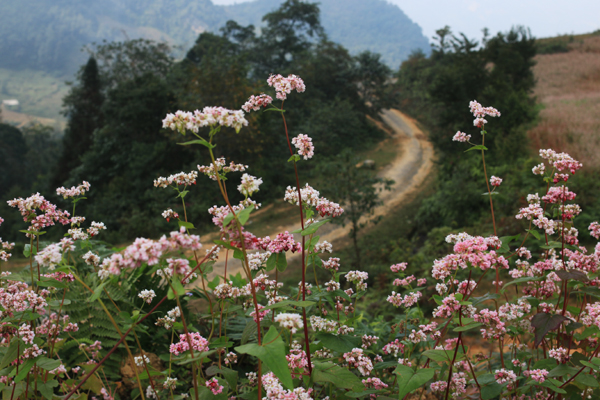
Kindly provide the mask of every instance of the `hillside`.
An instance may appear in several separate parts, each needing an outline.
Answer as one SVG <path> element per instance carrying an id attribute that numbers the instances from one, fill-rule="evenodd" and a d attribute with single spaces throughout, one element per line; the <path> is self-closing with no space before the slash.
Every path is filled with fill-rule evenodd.
<path id="1" fill-rule="evenodd" d="M 258 27 L 264 14 L 277 8 L 284 0 L 263 0 L 231 6 L 216 6 L 209 0 L 105 0 L 89 1 L 55 0 L 49 8 L 45 0 L 24 0 L 19 2 L 1 2 L 0 10 L 0 54 L 12 56 L 0 58 L 0 68 L 19 69 L 28 68 L 46 71 L 75 72 L 86 58 L 79 49 L 94 42 L 131 39 L 140 37 L 166 41 L 188 49 L 201 31 L 217 31 L 228 19 L 234 19 L 243 24 L 251 23 Z M 406 16 L 398 7 L 381 0 L 325 0 L 320 2 L 322 10 L 322 23 L 331 39 L 340 43 L 354 52 L 368 50 L 381 53 L 390 66 L 396 67 L 415 48 L 428 49 L 428 41 L 422 34 L 421 29 Z"/>
<path id="2" fill-rule="evenodd" d="M 529 131 L 532 148 L 553 148 L 560 151 L 565 151 L 584 163 L 586 167 L 597 171 L 600 167 L 600 157 L 598 150 L 600 143 L 600 33 L 570 37 L 562 37 L 539 40 L 539 48 L 547 54 L 538 54 L 535 59 L 537 63 L 533 70 L 537 81 L 534 93 L 543 107 L 540 113 L 540 120 L 536 127 Z"/>

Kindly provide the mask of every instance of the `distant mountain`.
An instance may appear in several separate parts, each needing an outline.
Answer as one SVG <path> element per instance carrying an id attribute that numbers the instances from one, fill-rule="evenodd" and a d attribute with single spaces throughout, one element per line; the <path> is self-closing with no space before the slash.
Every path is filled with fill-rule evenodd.
<path id="1" fill-rule="evenodd" d="M 251 23 L 260 28 L 262 16 L 278 7 L 285 0 L 261 0 L 230 6 L 217 6 L 208 0 L 20 0 L 0 2 L 0 68 L 15 69 L 30 69 L 68 73 L 75 72 L 87 57 L 80 51 L 83 46 L 95 42 L 131 39 L 140 37 L 165 41 L 188 48 L 202 31 L 217 31 L 228 19 L 233 19 L 244 25 Z M 420 27 L 409 19 L 398 7 L 383 0 L 320 0 L 323 25 L 331 40 L 341 43 L 354 53 L 366 50 L 381 53 L 384 60 L 394 69 L 415 49 L 429 50 L 428 40 L 423 35 Z"/>
<path id="2" fill-rule="evenodd" d="M 409 19 L 399 7 L 384 0 L 315 0 L 320 3 L 321 15 L 321 22 L 330 39 L 335 42 L 340 43 L 354 54 L 365 50 L 380 53 L 384 61 L 393 69 L 397 69 L 402 61 L 406 59 L 412 50 L 419 49 L 429 53 L 429 42 L 418 25 Z M 260 26 L 262 16 L 278 7 L 285 0 L 257 0 L 224 7 L 228 19 L 232 19 L 243 25 L 252 24 Z"/>

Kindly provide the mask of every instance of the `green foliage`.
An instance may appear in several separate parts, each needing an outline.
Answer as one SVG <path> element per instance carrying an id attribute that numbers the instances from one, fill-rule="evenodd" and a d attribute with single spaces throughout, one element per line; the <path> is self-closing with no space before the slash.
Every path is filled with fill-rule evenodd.
<path id="1" fill-rule="evenodd" d="M 322 164 L 320 169 L 329 182 L 322 192 L 329 198 L 336 199 L 344 209 L 343 215 L 332 220 L 337 223 L 344 223 L 348 220 L 352 225 L 351 234 L 355 248 L 356 258 L 356 266 L 360 267 L 361 261 L 360 250 L 358 244 L 358 233 L 369 221 L 364 221 L 365 216 L 367 220 L 373 213 L 376 206 L 382 204 L 379 195 L 382 190 L 390 190 L 394 181 L 376 177 L 371 171 L 358 167 L 359 159 L 351 151 L 345 150 L 330 161 Z"/>
<path id="2" fill-rule="evenodd" d="M 462 35 L 455 37 L 447 26 L 437 31 L 438 36 L 431 57 L 427 58 L 421 53 L 414 53 L 410 59 L 403 63 L 398 74 L 397 98 L 403 108 L 425 123 L 430 133 L 430 137 L 440 157 L 439 164 L 438 189 L 433 196 L 425 201 L 419 213 L 423 233 L 436 226 L 464 226 L 464 221 L 488 216 L 489 200 L 480 195 L 486 190 L 479 152 L 465 152 L 465 147 L 451 141 L 453 136 L 458 130 L 472 134 L 472 143 L 481 144 L 481 136 L 473 127 L 473 118 L 468 109 L 469 101 L 476 100 L 487 106 L 492 106 L 501 111 L 502 117 L 490 119 L 487 129 L 490 133 L 485 138 L 485 147 L 495 150 L 485 158 L 488 165 L 488 178 L 492 175 L 506 175 L 523 170 L 523 162 L 528 156 L 525 131 L 536 117 L 535 103 L 531 93 L 535 83 L 532 68 L 534 64 L 535 48 L 534 40 L 525 28 L 516 28 L 507 33 L 499 33 L 493 37 L 484 36 L 481 44 Z M 510 188 L 503 186 L 502 194 L 511 192 Z"/>

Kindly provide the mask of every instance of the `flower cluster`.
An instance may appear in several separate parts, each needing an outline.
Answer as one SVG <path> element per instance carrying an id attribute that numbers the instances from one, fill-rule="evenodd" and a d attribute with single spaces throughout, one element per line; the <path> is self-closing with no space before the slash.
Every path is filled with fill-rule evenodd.
<path id="1" fill-rule="evenodd" d="M 256 96 L 252 95 L 245 104 L 241 107 L 244 111 L 248 112 L 252 111 L 258 111 L 262 105 L 262 107 L 266 107 L 273 102 L 272 97 L 265 94 L 260 94 L 262 95 Z"/>
<path id="2" fill-rule="evenodd" d="M 85 195 L 85 192 L 90 190 L 90 182 L 83 181 L 79 186 L 74 186 L 69 189 L 62 187 L 56 189 L 57 195 L 61 196 L 65 199 L 72 197 L 82 196 Z"/>
<path id="3" fill-rule="evenodd" d="M 189 186 L 196 183 L 198 172 L 192 171 L 188 173 L 181 172 L 177 174 L 171 175 L 166 178 L 160 177 L 154 180 L 154 186 L 156 187 L 165 188 L 169 186 L 174 184 L 179 185 Z"/>
<path id="4" fill-rule="evenodd" d="M 276 94 L 277 99 L 282 100 L 282 101 L 286 99 L 288 94 L 290 94 L 292 90 L 296 90 L 299 94 L 305 91 L 305 86 L 303 80 L 299 77 L 295 75 L 291 74 L 286 78 L 279 74 L 275 75 L 271 75 L 267 80 L 268 86 L 274 87 Z"/>
<path id="5" fill-rule="evenodd" d="M 314 146 L 310 137 L 304 134 L 300 134 L 291 141 L 298 151 L 297 154 L 301 156 L 306 160 L 312 158 L 314 154 Z"/>
<path id="6" fill-rule="evenodd" d="M 213 128 L 219 126 L 231 127 L 239 132 L 243 126 L 247 126 L 249 122 L 245 119 L 243 110 L 231 110 L 221 107 L 204 107 L 202 111 L 196 110 L 192 113 L 190 112 L 178 111 L 174 114 L 168 114 L 163 121 L 163 128 L 167 128 L 185 134 L 186 129 L 197 134 L 202 127 L 209 127 Z"/>

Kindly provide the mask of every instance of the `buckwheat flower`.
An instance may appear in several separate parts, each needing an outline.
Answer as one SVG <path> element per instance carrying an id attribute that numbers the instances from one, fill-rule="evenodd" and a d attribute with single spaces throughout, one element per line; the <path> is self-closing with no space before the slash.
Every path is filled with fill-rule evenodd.
<path id="1" fill-rule="evenodd" d="M 364 376 L 369 376 L 373 368 L 373 364 L 369 357 L 365 356 L 363 349 L 359 348 L 355 348 L 350 352 L 343 354 L 343 358 L 348 364 L 350 366 L 358 369 L 360 373 Z"/>
<path id="2" fill-rule="evenodd" d="M 313 188 L 307 183 L 304 187 L 300 189 L 300 195 L 302 199 L 303 204 L 310 206 L 317 207 L 318 203 L 320 199 L 320 192 Z M 298 192 L 297 188 L 292 188 L 291 186 L 287 186 L 284 197 L 284 201 L 294 205 L 299 205 Z"/>
<path id="3" fill-rule="evenodd" d="M 391 354 L 395 357 L 397 357 L 399 353 L 404 353 L 404 349 L 405 345 L 400 342 L 399 339 L 395 339 L 394 341 L 389 343 L 384 346 L 382 350 L 385 355 Z"/>
<path id="4" fill-rule="evenodd" d="M 334 258 L 329 258 L 329 260 L 325 261 L 322 262 L 322 266 L 324 269 L 338 271 L 340 266 L 340 259 L 338 258 L 332 257 Z"/>
<path id="5" fill-rule="evenodd" d="M 512 383 L 516 382 L 517 378 L 516 374 L 513 371 L 502 368 L 503 369 L 496 370 L 494 374 L 494 377 L 497 383 L 501 385 L 508 382 L 509 384 Z"/>
<path id="6" fill-rule="evenodd" d="M 407 263 L 398 263 L 400 264 L 395 264 L 389 267 L 392 272 L 397 272 L 404 271 L 407 267 Z"/>
<path id="7" fill-rule="evenodd" d="M 156 295 L 154 291 L 155 290 L 142 290 L 138 295 L 138 297 L 143 299 L 146 303 L 150 304 Z"/>
<path id="8" fill-rule="evenodd" d="M 92 222 L 91 227 L 87 229 L 87 233 L 92 237 L 98 235 L 98 234 L 100 231 L 101 230 L 106 230 L 106 226 L 101 222 Z"/>
<path id="9" fill-rule="evenodd" d="M 329 292 L 335 291 L 340 289 L 340 283 L 333 280 L 331 280 L 327 282 L 326 281 L 325 285 L 327 289 L 325 289 Z"/>
<path id="10" fill-rule="evenodd" d="M 549 356 L 557 360 L 559 363 L 564 364 L 570 359 L 570 355 L 568 350 L 562 347 L 552 349 L 548 352 Z"/>
<path id="11" fill-rule="evenodd" d="M 367 379 L 363 379 L 362 382 L 364 385 L 366 390 L 367 389 L 371 388 L 379 390 L 384 389 L 388 387 L 388 385 L 386 384 L 378 378 L 374 377 L 371 377 Z"/>
<path id="12" fill-rule="evenodd" d="M 543 383 L 548 375 L 548 371 L 544 369 L 535 369 L 537 370 L 532 370 L 524 371 L 523 374 L 527 377 L 529 377 L 535 381 L 539 383 Z"/>
<path id="13" fill-rule="evenodd" d="M 589 225 L 588 230 L 590 231 L 590 235 L 598 240 L 600 240 L 600 224 L 597 222 L 593 222 Z"/>
<path id="14" fill-rule="evenodd" d="M 18 336 L 22 339 L 24 343 L 29 344 L 33 344 L 33 341 L 35 337 L 35 334 L 29 325 L 25 324 L 23 324 L 19 327 L 18 332 Z"/>
<path id="15" fill-rule="evenodd" d="M 267 83 L 276 90 L 276 98 L 282 101 L 286 99 L 288 94 L 290 94 L 292 90 L 296 90 L 299 94 L 305 91 L 305 87 L 304 83 L 302 79 L 295 75 L 290 75 L 286 78 L 279 74 L 275 75 L 271 75 L 267 80 Z"/>
<path id="16" fill-rule="evenodd" d="M 148 364 L 150 363 L 150 359 L 145 355 L 141 355 L 143 356 L 138 356 L 134 357 L 134 361 L 137 366 L 144 366 L 144 363 Z"/>
<path id="17" fill-rule="evenodd" d="M 484 107 L 476 101 L 471 101 L 469 105 L 471 112 L 475 118 L 474 122 L 474 126 L 481 128 L 488 122 L 483 118 L 485 116 L 498 117 L 501 115 L 499 111 L 492 107 Z"/>
<path id="18" fill-rule="evenodd" d="M 426 285 L 427 281 L 427 278 L 421 278 L 417 280 L 417 286 L 422 286 Z"/>
<path id="19" fill-rule="evenodd" d="M 217 181 L 217 174 L 221 173 L 225 174 L 231 172 L 244 172 L 248 167 L 249 165 L 235 164 L 232 160 L 229 165 L 226 165 L 226 160 L 223 156 L 222 158 L 217 158 L 214 163 L 207 166 L 203 166 L 197 165 L 198 170 L 202 173 L 206 175 L 211 179 Z"/>
<path id="20" fill-rule="evenodd" d="M 173 390 L 176 388 L 177 382 L 177 378 L 173 378 L 167 377 L 163 383 L 163 388 L 169 390 Z"/>
<path id="21" fill-rule="evenodd" d="M 337 321 L 330 320 L 317 316 L 311 316 L 309 321 L 312 329 L 317 332 L 324 332 L 337 334 L 337 332 L 339 325 Z"/>
<path id="22" fill-rule="evenodd" d="M 316 210 L 321 217 L 329 216 L 334 218 L 340 216 L 344 213 L 344 209 L 337 203 L 328 200 L 328 199 L 321 197 L 317 202 Z"/>
<path id="23" fill-rule="evenodd" d="M 490 184 L 495 187 L 497 187 L 501 185 L 502 181 L 502 179 L 495 176 L 492 176 L 490 179 Z"/>
<path id="24" fill-rule="evenodd" d="M 89 182 L 84 181 L 76 187 L 74 186 L 69 189 L 62 187 L 56 189 L 57 195 L 63 196 L 64 200 L 70 197 L 84 196 L 85 192 L 90 190 L 90 186 Z"/>
<path id="25" fill-rule="evenodd" d="M 261 178 L 257 178 L 246 173 L 242 175 L 241 183 L 238 187 L 238 191 L 247 197 L 251 196 L 259 190 L 259 186 L 264 182 Z"/>
<path id="26" fill-rule="evenodd" d="M 332 251 L 332 244 L 327 241 L 321 241 L 323 242 L 318 242 L 314 247 L 314 253 L 323 253 L 327 252 L 331 253 Z"/>
<path id="27" fill-rule="evenodd" d="M 302 318 L 299 314 L 287 313 L 279 313 L 275 318 L 275 322 L 278 322 L 282 327 L 290 330 L 292 334 L 296 333 L 298 329 L 302 329 L 304 325 L 303 326 Z"/>
<path id="28" fill-rule="evenodd" d="M 211 390 L 211 391 L 214 395 L 218 395 L 219 394 L 223 391 L 224 387 L 220 385 L 217 379 L 218 378 L 213 378 L 205 382 L 206 387 Z"/>
<path id="29" fill-rule="evenodd" d="M 150 399 L 158 399 L 158 396 L 154 389 L 153 389 L 151 385 L 148 385 L 146 389 L 146 397 Z"/>
<path id="30" fill-rule="evenodd" d="M 208 341 L 204 338 L 197 332 L 189 332 L 189 341 L 191 343 L 193 350 L 201 352 L 208 351 Z M 190 347 L 189 348 L 188 337 L 184 334 L 179 334 L 180 340 L 178 343 L 174 343 L 170 345 L 170 353 L 177 355 L 185 351 L 188 351 Z"/>
<path id="31" fill-rule="evenodd" d="M 170 208 L 166 209 L 168 210 L 163 211 L 161 215 L 164 218 L 169 222 L 171 218 L 179 218 L 179 217 L 178 213 L 174 211 Z"/>
<path id="32" fill-rule="evenodd" d="M 84 232 L 81 228 L 73 228 L 68 230 L 68 234 L 70 235 L 72 239 L 77 240 L 84 240 L 88 239 L 88 234 Z"/>
<path id="33" fill-rule="evenodd" d="M 57 265 L 62 261 L 62 251 L 61 247 L 57 244 L 51 244 L 42 250 L 34 257 L 36 262 L 43 267 L 47 267 L 51 270 L 54 270 Z"/>
<path id="34" fill-rule="evenodd" d="M 364 349 L 366 349 L 377 343 L 380 337 L 368 335 L 363 335 L 362 338 L 362 346 L 360 346 Z"/>
<path id="35" fill-rule="evenodd" d="M 267 250 L 272 253 L 278 253 L 290 251 L 294 252 L 298 252 L 302 250 L 302 247 L 300 243 L 295 241 L 292 234 L 287 231 L 283 233 L 279 233 L 273 241 L 269 236 L 262 239 L 260 239 L 258 244 L 263 250 Z"/>
<path id="36" fill-rule="evenodd" d="M 237 364 L 238 358 L 237 360 L 237 356 L 234 352 L 230 352 L 225 356 L 224 361 L 224 363 L 227 365 L 233 364 Z"/>
<path id="37" fill-rule="evenodd" d="M 348 282 L 355 282 L 357 291 L 366 290 L 367 288 L 367 283 L 365 282 L 368 278 L 368 273 L 363 271 L 350 271 L 346 274 L 346 278 Z"/>
<path id="38" fill-rule="evenodd" d="M 431 391 L 435 393 L 439 392 L 443 392 L 446 391 L 447 386 L 447 382 L 445 381 L 437 381 L 432 383 L 431 382 L 430 387 Z"/>
<path id="39" fill-rule="evenodd" d="M 247 102 L 241 107 L 245 112 L 256 111 L 260 110 L 260 107 L 266 107 L 273 102 L 272 97 L 267 95 L 263 93 L 258 96 L 251 95 Z"/>
<path id="40" fill-rule="evenodd" d="M 249 385 L 252 386 L 256 385 L 257 381 L 258 381 L 258 377 L 256 372 L 248 372 L 247 374 L 246 372 L 246 377 L 249 381 Z"/>
<path id="41" fill-rule="evenodd" d="M 463 142 L 467 142 L 470 140 L 471 136 L 472 135 L 467 135 L 467 134 L 463 132 L 457 131 L 452 140 L 454 141 Z"/>
<path id="42" fill-rule="evenodd" d="M 297 154 L 301 156 L 306 160 L 312 158 L 314 154 L 314 146 L 310 137 L 304 134 L 299 134 L 297 137 L 293 138 L 291 142 L 295 146 L 298 151 Z"/>

